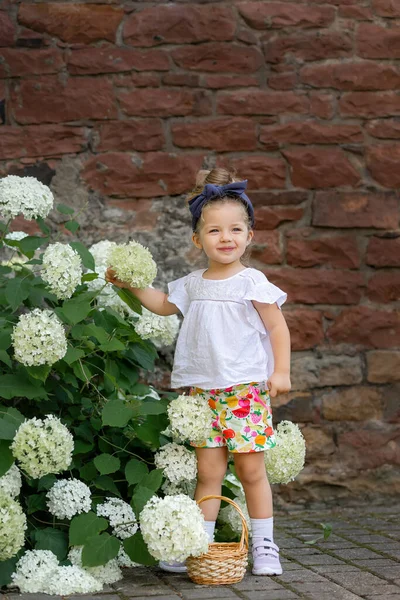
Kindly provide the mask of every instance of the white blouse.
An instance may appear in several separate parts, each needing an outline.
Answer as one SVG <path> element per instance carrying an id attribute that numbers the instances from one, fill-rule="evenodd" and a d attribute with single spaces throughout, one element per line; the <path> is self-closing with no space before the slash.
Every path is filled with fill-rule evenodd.
<path id="1" fill-rule="evenodd" d="M 277 303 L 279 309 L 288 295 L 269 281 L 263 273 L 253 268 L 247 268 L 229 278 L 221 280 L 204 279 L 203 274 L 206 269 L 198 270 L 168 284 L 169 293 L 168 300 L 177 306 L 184 318 L 177 342 L 171 379 L 172 388 L 195 386 L 203 389 L 224 388 L 241 383 L 266 381 L 273 371 L 274 366 L 272 349 L 268 333 L 257 311 L 252 304 L 252 300 L 269 304 Z"/>

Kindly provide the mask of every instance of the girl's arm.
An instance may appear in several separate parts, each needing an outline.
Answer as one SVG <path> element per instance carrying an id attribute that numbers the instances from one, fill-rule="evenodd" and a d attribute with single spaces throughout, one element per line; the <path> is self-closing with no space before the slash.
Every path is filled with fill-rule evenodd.
<path id="1" fill-rule="evenodd" d="M 105 274 L 106 281 L 118 287 L 129 289 L 140 301 L 145 308 L 154 313 L 163 316 L 167 316 L 179 313 L 179 310 L 176 305 L 169 302 L 167 293 L 148 287 L 143 289 L 130 287 L 128 284 L 117 279 L 115 273 L 112 268 L 108 268 Z"/>
<path id="2" fill-rule="evenodd" d="M 274 357 L 274 371 L 267 383 L 270 390 L 270 396 L 274 398 L 277 394 L 287 392 L 291 390 L 290 373 L 290 334 L 284 317 L 281 311 L 276 304 L 269 304 L 253 301 L 254 306 L 258 312 L 269 334 Z"/>

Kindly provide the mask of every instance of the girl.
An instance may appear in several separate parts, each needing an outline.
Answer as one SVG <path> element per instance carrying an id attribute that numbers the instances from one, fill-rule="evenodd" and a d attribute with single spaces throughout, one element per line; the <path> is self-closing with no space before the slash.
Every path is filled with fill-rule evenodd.
<path id="1" fill-rule="evenodd" d="M 195 246 L 203 250 L 208 259 L 208 266 L 170 283 L 168 295 L 153 288 L 140 289 L 130 288 L 146 308 L 159 315 L 170 315 L 181 312 L 184 318 L 176 346 L 171 382 L 173 388 L 190 387 L 190 393 L 199 395 L 208 401 L 213 413 L 212 434 L 200 444 L 195 444 L 198 464 L 198 474 L 195 500 L 207 495 L 220 495 L 222 482 L 226 472 L 228 452 L 232 453 L 237 474 L 244 488 L 252 529 L 253 575 L 278 575 L 282 573 L 278 548 L 273 539 L 273 514 L 271 489 L 267 478 L 263 453 L 275 445 L 270 398 L 290 390 L 290 335 L 280 308 L 287 295 L 272 283 L 258 270 L 244 266 L 242 260 L 253 237 L 254 215 L 253 207 L 245 192 L 247 181 L 235 181 L 230 172 L 217 168 L 199 174 L 196 187 L 189 199 L 193 232 L 192 239 Z M 220 501 L 211 500 L 201 505 L 205 518 L 205 527 L 212 542 Z M 107 269 L 106 280 L 119 287 L 130 287 L 117 279 L 112 269 Z M 175 571 L 185 570 L 184 565 L 160 563 L 163 569 Z"/>

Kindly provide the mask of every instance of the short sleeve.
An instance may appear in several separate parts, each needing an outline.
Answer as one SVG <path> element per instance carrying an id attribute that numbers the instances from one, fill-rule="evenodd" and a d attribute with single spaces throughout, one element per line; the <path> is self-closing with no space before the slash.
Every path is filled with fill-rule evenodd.
<path id="1" fill-rule="evenodd" d="M 270 282 L 264 274 L 260 272 L 256 272 L 257 276 L 249 278 L 249 283 L 244 296 L 244 300 L 255 301 L 262 303 L 272 304 L 276 303 L 280 309 L 287 298 L 287 294 L 278 287 Z"/>
<path id="2" fill-rule="evenodd" d="M 168 301 L 176 305 L 179 310 L 184 317 L 187 312 L 190 304 L 190 299 L 186 289 L 187 275 L 178 279 L 168 283 Z"/>

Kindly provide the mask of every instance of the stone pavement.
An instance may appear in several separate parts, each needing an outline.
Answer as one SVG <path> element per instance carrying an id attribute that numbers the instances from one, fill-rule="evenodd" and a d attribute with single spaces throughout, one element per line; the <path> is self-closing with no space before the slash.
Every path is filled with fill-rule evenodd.
<path id="1" fill-rule="evenodd" d="M 84 600 L 143 600 L 147 598 L 154 600 L 205 600 L 209 599 L 276 600 L 308 599 L 317 600 L 400 600 L 400 507 L 388 508 L 377 507 L 294 512 L 289 515 L 276 515 L 276 541 L 281 548 L 284 573 L 278 577 L 256 577 L 248 573 L 242 582 L 229 586 L 201 586 L 193 584 L 185 575 L 164 573 L 157 568 L 126 569 L 122 580 L 104 590 L 101 594 L 69 597 Z M 2 600 L 48 600 L 61 598 L 35 594 L 6 593 Z M 328 540 L 311 546 L 303 543 L 322 535 L 321 523 L 330 523 L 334 528 Z"/>

